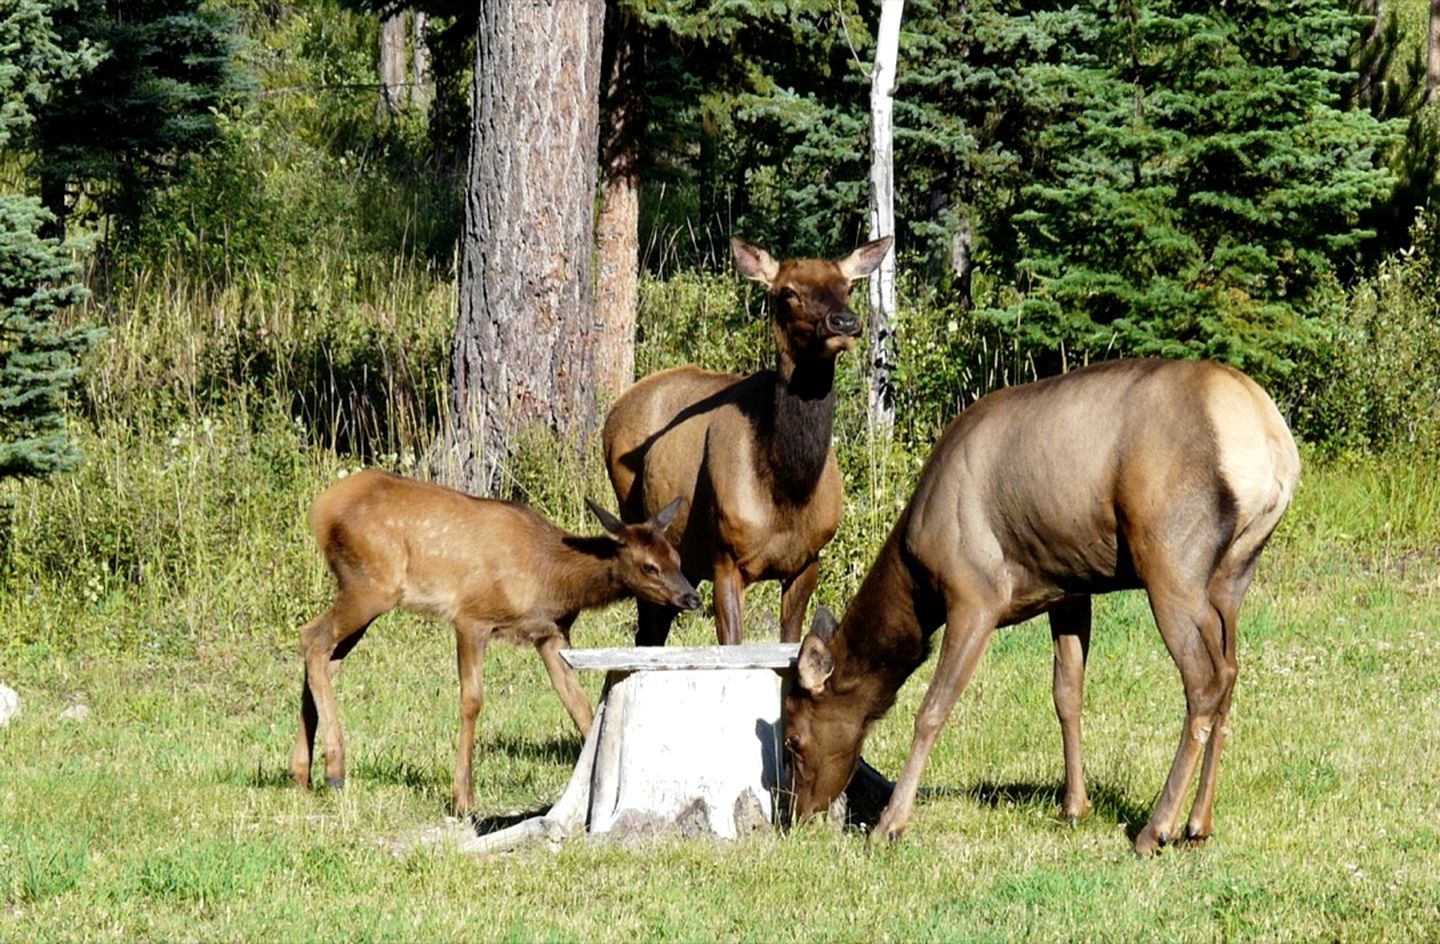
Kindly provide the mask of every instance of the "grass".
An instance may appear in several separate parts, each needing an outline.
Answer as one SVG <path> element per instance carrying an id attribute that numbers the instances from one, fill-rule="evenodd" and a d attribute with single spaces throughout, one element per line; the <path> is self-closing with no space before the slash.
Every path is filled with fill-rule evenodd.
<path id="1" fill-rule="evenodd" d="M 301 524 L 306 497 L 345 466 L 327 449 L 305 443 L 284 419 L 230 411 L 181 436 L 108 429 L 89 444 L 93 462 L 77 475 L 29 485 L 17 497 L 11 579 L 0 599 L 0 678 L 23 694 L 24 713 L 0 733 L 0 939 L 602 939 L 1365 939 L 1419 939 L 1440 935 L 1440 629 L 1440 556 L 1434 539 L 1440 472 L 1433 461 L 1311 462 L 1292 511 L 1265 559 L 1245 611 L 1241 677 L 1212 843 L 1137 862 L 1128 850 L 1168 767 L 1182 706 L 1178 680 L 1139 595 L 1109 596 L 1098 606 L 1086 712 L 1087 767 L 1095 814 L 1073 830 L 1055 820 L 1061 774 L 1058 730 L 1049 701 L 1049 634 L 1033 624 L 1000 635 L 933 754 L 912 830 L 898 847 L 867 850 L 862 837 L 819 825 L 733 844 L 672 840 L 637 848 L 587 841 L 482 860 L 412 841 L 446 815 L 458 708 L 449 629 L 400 614 L 385 616 L 348 660 L 337 686 L 352 764 L 346 792 L 301 794 L 284 770 L 296 719 L 295 628 L 325 604 L 330 586 Z M 477 755 L 477 797 L 488 815 L 537 808 L 559 796 L 580 744 L 532 652 L 492 646 Z M 879 540 L 894 481 L 880 494 L 852 487 L 854 532 L 828 562 L 824 596 L 837 604 Z M 867 742 L 866 758 L 893 776 L 905 755 L 928 664 Z M 581 618 L 578 645 L 624 644 L 633 614 L 624 606 Z M 774 593 L 752 594 L 750 635 L 773 638 Z M 703 617 L 680 624 L 676 642 L 709 642 Z M 546 508 L 570 527 L 584 527 L 572 501 Z M 85 723 L 58 718 L 74 702 L 93 709 Z M 94 523 L 115 520 L 114 537 L 97 539 Z"/>

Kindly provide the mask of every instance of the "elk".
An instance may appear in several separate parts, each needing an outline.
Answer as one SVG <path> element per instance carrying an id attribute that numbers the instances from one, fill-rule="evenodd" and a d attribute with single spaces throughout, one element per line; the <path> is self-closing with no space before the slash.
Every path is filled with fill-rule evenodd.
<path id="1" fill-rule="evenodd" d="M 866 244 L 839 260 L 808 259 L 777 262 L 766 251 L 735 237 L 731 242 L 737 268 L 744 277 L 764 283 L 778 353 L 777 367 L 745 376 L 707 371 L 693 365 L 663 371 L 637 382 L 618 399 L 605 420 L 603 443 L 608 472 L 625 520 L 640 520 L 674 494 L 686 498 L 688 506 L 676 521 L 683 571 L 692 581 L 713 580 L 717 638 L 722 645 L 741 642 L 745 587 L 761 579 L 782 581 L 782 640 L 797 642 L 803 629 L 805 610 L 817 581 L 819 553 L 839 527 L 843 485 L 831 443 L 835 404 L 833 381 L 837 354 L 852 347 L 862 328 L 848 301 L 853 282 L 875 271 L 892 243 L 889 237 Z M 675 615 L 674 608 L 640 600 L 637 639 L 639 645 L 664 645 Z"/>
<path id="2" fill-rule="evenodd" d="M 606 533 L 598 538 L 567 534 L 522 504 L 475 498 L 454 490 L 369 469 L 348 477 L 323 491 L 312 504 L 310 526 L 339 587 L 333 604 L 299 631 L 304 673 L 301 694 L 301 724 L 289 761 L 295 783 L 308 790 L 317 723 L 323 727 L 326 781 L 334 789 L 345 785 L 345 746 L 332 686 L 341 663 L 377 617 L 397 607 L 451 620 L 456 634 L 461 726 L 453 785 L 454 805 L 460 813 L 473 809 L 472 760 L 476 719 L 483 704 L 483 659 L 492 636 L 536 646 L 553 686 L 581 734 L 587 734 L 594 714 L 574 674 L 560 656 L 579 611 L 602 606 L 633 594 L 663 605 L 693 610 L 700 598 L 681 572 L 678 554 L 664 533 L 682 504 L 677 498 L 642 524 L 627 525 L 592 502 L 586 501 Z"/>
<path id="3" fill-rule="evenodd" d="M 1237 669 L 1237 613 L 1259 557 L 1292 497 L 1299 472 L 1299 456 L 1285 422 L 1264 390 L 1240 372 L 1214 363 L 1141 359 L 1110 362 L 988 395 L 963 412 L 938 439 L 915 490 L 838 626 L 828 612 L 819 612 L 800 648 L 796 680 L 786 701 L 786 746 L 795 814 L 802 818 L 825 808 L 850 781 L 868 726 L 892 706 L 901 683 L 924 661 L 935 629 L 946 626 L 937 664 L 915 721 L 912 745 L 891 798 L 870 836 L 897 839 L 908 824 L 921 774 L 937 734 L 973 674 L 994 630 L 1047 612 L 1054 645 L 1054 704 L 1061 728 L 1065 773 L 1061 813 L 1073 821 L 1089 811 L 1080 751 L 1080 717 L 1093 594 L 1143 588 L 1161 636 L 1181 674 L 1186 708 L 1183 732 L 1168 778 L 1134 850 L 1145 856 L 1175 838 L 1182 803 L 1200 763 L 1200 781 L 1183 838 L 1201 842 L 1213 833 L 1212 811 Z"/>

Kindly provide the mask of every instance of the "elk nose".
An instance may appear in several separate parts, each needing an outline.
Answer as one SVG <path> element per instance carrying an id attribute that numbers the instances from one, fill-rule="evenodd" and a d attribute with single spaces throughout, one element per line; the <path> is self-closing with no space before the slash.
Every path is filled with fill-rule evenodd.
<path id="1" fill-rule="evenodd" d="M 693 589 L 682 596 L 680 603 L 681 608 L 687 610 L 692 610 L 697 609 L 700 605 L 700 599 L 698 594 Z"/>
<path id="2" fill-rule="evenodd" d="M 839 336 L 855 336 L 859 334 L 860 328 L 858 319 L 854 312 L 848 309 L 840 309 L 831 312 L 826 319 L 826 326 L 831 334 Z"/>

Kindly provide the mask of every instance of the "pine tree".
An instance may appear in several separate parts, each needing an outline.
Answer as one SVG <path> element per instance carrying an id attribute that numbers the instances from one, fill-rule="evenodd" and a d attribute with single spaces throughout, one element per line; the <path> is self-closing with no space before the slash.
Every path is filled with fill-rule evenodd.
<path id="1" fill-rule="evenodd" d="M 202 0 L 68 0 L 52 4 L 55 34 L 62 48 L 97 50 L 99 62 L 74 80 L 57 83 L 48 98 L 34 109 L 35 121 L 23 145 L 37 156 L 32 171 L 40 180 L 42 201 L 53 217 L 45 231 L 63 238 L 65 218 L 74 206 L 72 192 L 81 188 L 105 211 L 126 225 L 137 220 L 153 190 L 179 174 L 187 157 L 202 152 L 219 139 L 215 113 L 230 106 L 245 82 L 233 61 L 236 51 L 230 20 Z"/>
<path id="2" fill-rule="evenodd" d="M 81 327 L 62 327 L 56 315 L 84 299 L 77 265 L 56 241 L 41 238 L 37 232 L 49 216 L 32 197 L 0 196 L 0 480 L 44 474 L 70 468 L 79 455 L 66 436 L 63 409 L 65 398 L 79 375 L 78 357 L 93 344 L 99 332 Z M 7 56 L 0 63 L 0 149 L 5 149 L 32 124 L 32 110 L 46 101 L 55 81 L 74 76 L 93 64 L 93 51 L 83 44 L 63 46 L 49 17 L 53 4 L 44 0 L 16 0 L 0 11 L 0 46 Z"/>
<path id="3" fill-rule="evenodd" d="M 1337 0 L 1298 0 L 1280 5 L 1249 3 L 1221 6 L 1184 0 L 1123 0 L 1091 3 L 1055 16 L 1050 25 L 1059 58 L 1027 67 L 1032 103 L 1044 116 L 1031 186 L 1023 187 L 1014 219 L 1019 233 L 1013 262 L 1021 300 L 994 316 L 1038 350 L 1219 357 L 1269 380 L 1286 374 L 1294 354 L 1309 348 L 1338 297 L 1335 269 L 1369 234 L 1358 224 L 1363 210 L 1387 194 L 1393 180 L 1379 161 L 1395 130 L 1362 111 L 1341 109 L 1342 93 L 1354 79 L 1339 66 L 1364 23 Z"/>

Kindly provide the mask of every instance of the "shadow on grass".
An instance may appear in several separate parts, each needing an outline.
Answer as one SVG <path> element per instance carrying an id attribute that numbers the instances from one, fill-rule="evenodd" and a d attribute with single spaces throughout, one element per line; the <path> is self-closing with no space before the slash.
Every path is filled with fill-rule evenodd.
<path id="1" fill-rule="evenodd" d="M 582 747 L 578 732 L 541 739 L 510 734 L 500 734 L 476 746 L 477 764 L 486 752 L 498 752 L 515 761 L 561 765 L 574 765 Z"/>
<path id="2" fill-rule="evenodd" d="M 1018 782 L 1000 783 L 982 781 L 968 788 L 953 788 L 943 787 L 923 789 L 918 794 L 923 797 L 967 797 L 982 804 L 997 808 L 1003 805 L 1028 806 L 1040 805 L 1048 807 L 1057 814 L 1063 797 L 1063 785 Z M 1125 825 L 1127 835 L 1133 842 L 1148 820 L 1149 809 L 1121 791 L 1102 783 L 1086 785 L 1092 809 L 1089 816 Z"/>

